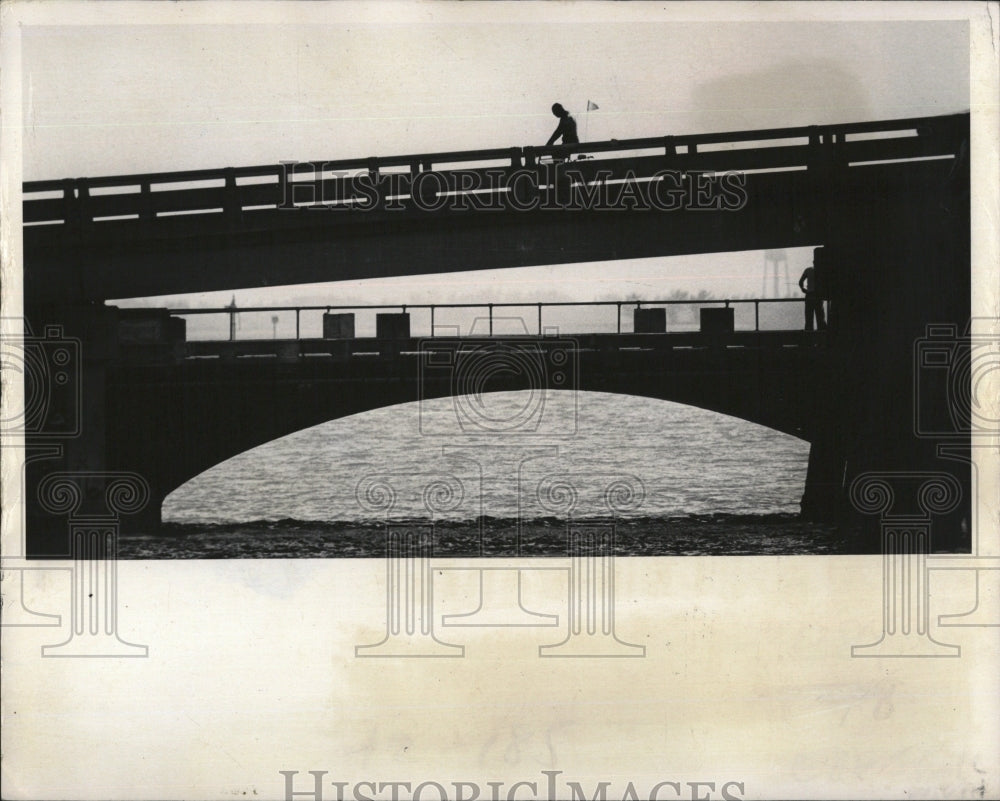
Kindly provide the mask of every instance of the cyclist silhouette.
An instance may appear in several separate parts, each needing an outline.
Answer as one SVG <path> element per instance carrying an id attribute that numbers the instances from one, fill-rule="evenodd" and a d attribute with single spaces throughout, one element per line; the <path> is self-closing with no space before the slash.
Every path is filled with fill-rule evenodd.
<path id="1" fill-rule="evenodd" d="M 577 133 L 577 126 L 575 121 L 568 111 L 565 110 L 559 103 L 555 103 L 551 108 L 553 114 L 560 119 L 557 127 L 549 139 L 546 146 L 550 146 L 554 144 L 556 139 L 562 137 L 562 145 L 579 144 L 579 139 Z"/>

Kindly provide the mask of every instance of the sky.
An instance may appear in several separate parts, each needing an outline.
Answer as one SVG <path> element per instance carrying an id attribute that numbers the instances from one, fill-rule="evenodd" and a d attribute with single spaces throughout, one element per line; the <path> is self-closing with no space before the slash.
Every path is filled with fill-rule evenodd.
<path id="1" fill-rule="evenodd" d="M 198 24 L 185 23 L 183 13 L 157 14 L 154 24 L 125 24 L 112 12 L 95 13 L 85 24 L 31 26 L 22 31 L 24 180 L 247 165 L 543 144 L 556 124 L 548 108 L 558 100 L 575 115 L 584 141 L 945 114 L 969 108 L 969 52 L 967 23 L 950 21 L 785 21 L 777 11 L 763 10 L 764 21 L 688 21 L 671 4 L 609 9 L 604 3 L 565 3 L 494 11 L 493 4 L 427 4 L 346 6 L 316 4 L 303 16 L 275 11 L 267 25 L 235 22 L 233 13 Z M 763 253 L 535 268 L 479 274 L 236 292 L 239 303 L 301 302 L 305 299 L 392 302 L 429 294 L 443 302 L 476 299 L 590 299 L 615 295 L 664 296 L 674 289 L 707 289 L 717 295 L 760 294 L 764 266 Z M 202 296 L 159 300 L 213 306 L 233 293 L 213 293 Z M 788 252 L 793 279 L 810 260 L 810 250 Z M 600 108 L 586 113 L 588 99 Z"/>

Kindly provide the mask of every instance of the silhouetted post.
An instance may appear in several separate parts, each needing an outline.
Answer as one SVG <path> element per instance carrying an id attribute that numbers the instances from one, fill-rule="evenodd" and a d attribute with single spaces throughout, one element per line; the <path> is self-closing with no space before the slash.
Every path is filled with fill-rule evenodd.
<path id="1" fill-rule="evenodd" d="M 141 220 L 152 220 L 156 217 L 152 204 L 152 200 L 151 185 L 149 181 L 145 181 L 140 184 L 140 210 L 139 215 Z"/>
<path id="2" fill-rule="evenodd" d="M 764 273 L 762 293 L 766 298 L 767 283 L 769 272 L 773 277 L 773 298 L 788 297 L 790 285 L 789 279 L 787 252 L 783 249 L 769 249 L 764 251 Z M 784 281 L 786 289 L 782 293 L 780 279 L 780 274 L 782 266 L 784 271 Z"/>
<path id="3" fill-rule="evenodd" d="M 235 223 L 239 222 L 242 214 L 242 207 L 239 200 L 238 191 L 235 174 L 235 168 L 224 168 L 224 213 L 226 217 L 231 223 Z"/>
<path id="4" fill-rule="evenodd" d="M 79 207 L 76 190 L 76 182 L 72 179 L 62 179 L 63 205 L 63 218 L 66 225 L 78 227 L 80 222 Z"/>
<path id="5" fill-rule="evenodd" d="M 944 514 L 957 508 L 961 495 L 961 487 L 954 477 L 946 473 L 900 472 L 861 474 L 850 486 L 851 503 L 861 512 L 881 515 L 882 562 L 882 633 L 879 640 L 871 644 L 851 646 L 852 657 L 956 657 L 960 655 L 960 647 L 939 643 L 930 634 L 927 556 L 931 549 L 931 514 Z M 915 497 L 904 498 L 903 504 L 897 503 L 895 488 L 906 490 Z M 910 512 L 914 499 L 920 512 Z"/>
<path id="6" fill-rule="evenodd" d="M 236 321 L 236 307 L 235 296 L 233 296 L 230 304 L 225 308 L 230 309 L 229 313 L 229 341 L 235 341 Z"/>
<path id="7" fill-rule="evenodd" d="M 90 199 L 90 195 L 89 186 L 85 178 L 77 179 L 78 203 L 81 224 L 88 224 L 93 223 L 93 211 Z"/>

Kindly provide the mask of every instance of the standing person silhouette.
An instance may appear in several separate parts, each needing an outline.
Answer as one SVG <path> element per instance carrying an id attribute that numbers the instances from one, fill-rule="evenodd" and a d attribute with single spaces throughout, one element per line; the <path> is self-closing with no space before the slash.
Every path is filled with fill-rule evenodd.
<path id="1" fill-rule="evenodd" d="M 802 274 L 798 283 L 801 290 L 805 295 L 805 330 L 813 331 L 813 321 L 815 317 L 816 328 L 821 331 L 827 328 L 824 312 L 824 297 L 823 288 L 817 274 L 817 268 L 823 248 L 815 248 L 814 253 L 814 264 L 806 268 Z"/>
<path id="2" fill-rule="evenodd" d="M 546 146 L 550 146 L 554 144 L 556 140 L 561 137 L 563 145 L 579 144 L 576 121 L 573 118 L 559 103 L 554 103 L 551 108 L 553 114 L 560 120 L 557 127 L 549 139 Z"/>

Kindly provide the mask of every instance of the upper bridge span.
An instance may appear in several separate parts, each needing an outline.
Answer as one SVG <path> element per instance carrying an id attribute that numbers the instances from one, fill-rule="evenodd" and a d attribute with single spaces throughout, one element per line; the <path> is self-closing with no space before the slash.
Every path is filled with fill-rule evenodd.
<path id="1" fill-rule="evenodd" d="M 581 145 L 446 153 L 30 182 L 24 185 L 25 292 L 28 303 L 62 303 L 392 276 L 825 244 L 830 215 L 859 196 L 874 196 L 889 204 L 924 187 L 945 185 L 967 134 L 968 114 L 887 121 L 585 143 Z"/>

